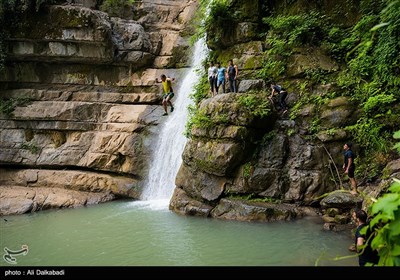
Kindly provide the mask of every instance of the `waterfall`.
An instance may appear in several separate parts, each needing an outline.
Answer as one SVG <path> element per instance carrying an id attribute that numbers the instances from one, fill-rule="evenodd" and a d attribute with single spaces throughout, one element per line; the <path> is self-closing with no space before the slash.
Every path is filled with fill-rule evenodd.
<path id="1" fill-rule="evenodd" d="M 172 100 L 175 110 L 167 116 L 165 122 L 162 127 L 154 148 L 149 173 L 141 198 L 148 201 L 153 201 L 157 204 L 162 207 L 168 206 L 171 197 L 175 186 L 175 179 L 180 166 L 182 162 L 182 155 L 187 138 L 183 135 L 188 115 L 188 110 L 187 108 L 191 101 L 190 96 L 193 90 L 194 86 L 199 80 L 199 75 L 197 69 L 201 66 L 201 62 L 205 59 L 207 52 L 207 47 L 204 39 L 200 39 L 195 44 L 194 48 L 192 66 L 186 75 L 180 83 L 180 87 L 175 92 L 175 96 Z M 168 106 L 168 111 L 171 109 Z"/>

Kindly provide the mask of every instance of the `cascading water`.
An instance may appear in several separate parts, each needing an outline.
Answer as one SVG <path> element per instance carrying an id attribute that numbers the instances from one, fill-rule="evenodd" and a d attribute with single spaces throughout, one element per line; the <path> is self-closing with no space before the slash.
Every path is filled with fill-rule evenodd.
<path id="1" fill-rule="evenodd" d="M 166 117 L 167 119 L 162 126 L 156 145 L 154 149 L 148 178 L 145 185 L 141 198 L 148 201 L 153 201 L 162 208 L 167 206 L 172 195 L 175 185 L 175 178 L 182 162 L 182 153 L 186 142 L 186 138 L 183 134 L 188 114 L 187 108 L 190 103 L 190 95 L 199 79 L 197 68 L 199 68 L 207 53 L 207 47 L 204 39 L 200 39 L 195 44 L 194 48 L 192 66 L 190 70 L 186 75 L 177 90 L 175 88 L 175 98 L 172 100 L 175 110 Z"/>

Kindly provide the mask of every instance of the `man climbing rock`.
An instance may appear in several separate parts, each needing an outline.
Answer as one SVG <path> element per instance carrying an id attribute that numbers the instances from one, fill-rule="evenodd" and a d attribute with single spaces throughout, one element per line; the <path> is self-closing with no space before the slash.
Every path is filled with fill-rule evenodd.
<path id="1" fill-rule="evenodd" d="M 272 84 L 271 82 L 271 94 L 269 98 L 272 100 L 272 99 L 275 95 L 279 94 L 278 99 L 278 104 L 280 108 L 283 112 L 282 111 L 282 115 L 286 113 L 288 109 L 288 107 L 285 100 L 288 94 L 286 90 L 281 86 L 273 82 Z"/>

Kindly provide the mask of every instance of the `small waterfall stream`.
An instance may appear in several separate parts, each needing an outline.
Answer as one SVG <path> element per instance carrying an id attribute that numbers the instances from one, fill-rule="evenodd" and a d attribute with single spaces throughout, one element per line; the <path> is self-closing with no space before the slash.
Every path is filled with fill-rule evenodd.
<path id="1" fill-rule="evenodd" d="M 183 134 L 188 115 L 187 108 L 191 101 L 190 96 L 193 90 L 194 85 L 198 82 L 199 78 L 197 69 L 201 66 L 201 63 L 206 56 L 207 52 L 207 47 L 204 39 L 200 39 L 195 43 L 193 55 L 192 67 L 180 83 L 180 87 L 176 90 L 173 85 L 175 96 L 172 100 L 175 110 L 166 117 L 168 119 L 162 125 L 161 130 L 154 148 L 148 178 L 145 184 L 144 190 L 141 196 L 142 200 L 151 201 L 154 206 L 162 208 L 167 207 L 175 186 L 175 178 L 182 162 L 182 153 L 186 142 L 186 138 Z"/>

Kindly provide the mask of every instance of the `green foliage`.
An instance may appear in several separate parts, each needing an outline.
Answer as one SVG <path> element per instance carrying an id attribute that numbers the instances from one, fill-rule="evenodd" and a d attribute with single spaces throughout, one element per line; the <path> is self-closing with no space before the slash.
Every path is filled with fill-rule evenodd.
<path id="1" fill-rule="evenodd" d="M 292 136 L 296 134 L 296 129 L 292 128 L 289 128 L 287 131 L 287 136 L 291 137 Z"/>
<path id="2" fill-rule="evenodd" d="M 356 124 L 351 126 L 347 126 L 346 129 L 352 134 L 355 141 L 366 149 L 370 151 L 378 151 L 387 152 L 388 147 L 387 145 L 387 141 L 391 136 L 387 133 L 382 132 L 382 126 L 384 126 L 373 119 L 363 117 L 358 120 Z"/>
<path id="3" fill-rule="evenodd" d="M 306 14 L 293 15 L 289 16 L 280 16 L 265 18 L 263 18 L 263 22 L 267 24 L 271 27 L 272 34 L 281 38 L 285 40 L 285 42 L 291 46 L 306 44 L 314 45 L 318 45 L 325 31 L 323 29 L 324 25 L 322 24 L 325 20 L 325 16 L 321 15 L 317 11 L 313 11 Z"/>
<path id="4" fill-rule="evenodd" d="M 400 236 L 400 180 L 395 179 L 389 190 L 389 192 L 380 197 L 371 207 L 371 215 L 374 217 L 369 224 L 371 230 L 375 231 L 375 235 L 371 242 L 372 249 L 378 250 L 380 259 L 378 265 L 381 266 L 400 266 L 400 242 L 399 244 Z"/>
<path id="5" fill-rule="evenodd" d="M 346 53 L 348 53 L 351 49 L 355 47 L 356 43 L 356 39 L 347 37 L 346 30 L 343 29 L 336 26 L 333 26 L 328 32 L 327 40 L 323 42 L 325 49 L 327 49 L 331 57 L 338 61 L 343 61 L 345 57 Z"/>
<path id="6" fill-rule="evenodd" d="M 248 112 L 250 114 L 255 117 L 263 117 L 268 116 L 271 111 L 270 108 L 270 104 L 266 97 L 264 98 L 258 95 L 252 94 L 247 94 L 245 95 L 240 95 L 238 99 L 238 103 L 245 108 Z"/>
<path id="7" fill-rule="evenodd" d="M 15 108 L 14 101 L 11 99 L 6 100 L 2 99 L 0 99 L 0 112 L 4 114 L 9 117 L 12 116 L 12 112 L 13 112 Z"/>
<path id="8" fill-rule="evenodd" d="M 315 69 L 306 69 L 304 70 L 305 78 L 309 81 L 314 84 L 326 84 L 327 82 L 327 74 L 329 74 L 329 71 L 321 69 L 322 68 L 317 68 Z"/>
<path id="9" fill-rule="evenodd" d="M 400 142 L 397 142 L 394 146 L 393 148 L 396 149 L 400 154 Z M 400 131 L 398 131 L 394 133 L 394 138 L 396 139 L 400 139 Z"/>
<path id="10" fill-rule="evenodd" d="M 201 78 L 199 80 L 194 87 L 194 91 L 190 94 L 190 98 L 194 101 L 194 104 L 188 106 L 188 120 L 185 126 L 184 134 L 187 138 L 191 138 L 191 132 L 193 125 L 201 127 L 209 127 L 211 120 L 208 116 L 206 116 L 204 112 L 200 112 L 198 108 L 200 102 L 208 96 L 209 86 L 206 71 L 205 73 L 205 68 L 201 68 L 196 70 Z"/>
<path id="11" fill-rule="evenodd" d="M 248 179 L 250 178 L 252 169 L 253 169 L 251 162 L 246 162 L 248 163 L 244 164 L 243 169 L 243 175 L 242 173 L 243 178 Z"/>
<path id="12" fill-rule="evenodd" d="M 13 116 L 13 112 L 16 106 L 24 106 L 30 103 L 32 99 L 28 98 L 14 98 L 6 99 L 0 98 L 0 112 L 4 114 L 4 115 L 8 117 L 12 117 Z"/>
<path id="13" fill-rule="evenodd" d="M 228 114 L 224 113 L 220 114 L 214 117 L 214 122 L 217 124 L 228 124 L 230 119 L 229 118 Z"/>
<path id="14" fill-rule="evenodd" d="M 194 87 L 194 91 L 192 92 L 190 96 L 191 98 L 194 102 L 196 106 L 204 99 L 208 97 L 210 86 L 208 82 L 208 79 L 206 71 L 206 67 L 200 69 L 196 69 L 197 73 L 200 78 L 198 82 Z"/>
<path id="15" fill-rule="evenodd" d="M 360 117 L 357 123 L 346 128 L 351 134 L 357 143 L 362 147 L 363 159 L 356 171 L 369 176 L 378 174 L 389 158 L 389 148 L 393 146 L 391 135 L 399 129 L 399 121 L 400 115 L 398 103 L 400 99 L 400 51 L 400 43 L 398 39 L 398 30 L 400 30 L 400 0 L 383 0 L 381 1 L 363 1 L 363 11 L 366 13 L 354 27 L 348 32 L 349 36 L 341 42 L 352 42 L 347 45 L 353 47 L 346 55 L 348 69 L 340 74 L 338 78 L 338 84 L 344 92 L 351 96 L 353 102 L 361 106 Z M 378 7 L 386 7 L 380 12 L 376 12 Z"/>
<path id="16" fill-rule="evenodd" d="M 373 218 L 369 224 L 370 229 L 374 232 L 373 238 L 370 242 L 372 249 L 378 250 L 379 258 L 378 266 L 400 266 L 400 180 L 393 177 L 393 182 L 388 191 L 370 206 L 370 213 Z M 400 139 L 400 130 L 394 133 L 393 137 L 396 139 Z M 396 143 L 395 147 L 400 154 L 400 142 Z"/>
<path id="17" fill-rule="evenodd" d="M 223 38 L 225 36 L 232 35 L 237 19 L 232 12 L 229 7 L 230 7 L 231 0 L 212 0 L 209 6 L 209 11 L 208 15 L 204 20 L 203 24 L 204 28 L 203 29 L 206 34 L 212 34 L 212 36 L 207 35 L 207 42 L 209 46 L 217 47 L 224 45 Z"/>
<path id="18" fill-rule="evenodd" d="M 192 119 L 192 122 L 194 126 L 201 128 L 209 128 L 213 126 L 214 124 L 213 120 L 202 110 L 198 110 L 197 112 Z"/>
<path id="19" fill-rule="evenodd" d="M 29 151 L 33 154 L 38 154 L 40 150 L 40 148 L 34 143 L 24 143 L 19 147 L 22 149 L 28 150 Z"/>
<path id="20" fill-rule="evenodd" d="M 258 73 L 259 78 L 267 80 L 276 79 L 285 73 L 288 57 L 292 54 L 292 50 L 294 47 L 306 45 L 319 45 L 326 31 L 325 17 L 316 12 L 310 12 L 312 13 L 287 16 L 281 15 L 279 16 L 263 18 L 263 22 L 268 25 L 270 29 L 267 38 L 268 50 L 264 53 L 263 58 L 262 67 Z"/>
<path id="21" fill-rule="evenodd" d="M 365 113 L 368 115 L 377 114 L 375 113 L 386 111 L 388 107 L 385 106 L 389 105 L 397 100 L 393 94 L 388 95 L 384 93 L 382 93 L 377 95 L 369 97 L 368 99 L 364 104 L 363 108 Z"/>
<path id="22" fill-rule="evenodd" d="M 191 131 L 194 125 L 195 126 L 201 128 L 208 128 L 212 127 L 214 123 L 211 119 L 204 111 L 200 110 L 194 105 L 189 105 L 188 107 L 189 117 L 185 127 L 184 135 L 188 138 L 191 138 L 192 134 L 191 135 Z"/>
<path id="23" fill-rule="evenodd" d="M 192 45 L 201 38 L 204 38 L 206 35 L 206 29 L 205 24 L 206 20 L 210 21 L 212 20 L 208 18 L 208 14 L 206 18 L 206 11 L 209 1 L 210 0 L 200 0 L 199 2 L 199 6 L 194 16 L 191 20 L 189 24 L 190 28 L 194 28 L 194 34 L 191 35 L 189 42 Z"/>
<path id="24" fill-rule="evenodd" d="M 134 0 L 104 0 L 102 4 L 100 6 L 100 10 L 107 13 L 111 16 L 120 16 L 124 14 L 124 10 L 129 9 L 129 7 L 136 1 Z"/>
<path id="25" fill-rule="evenodd" d="M 319 126 L 320 122 L 319 117 L 319 113 L 322 106 L 332 98 L 335 97 L 335 93 L 332 93 L 332 95 L 315 95 L 309 92 L 309 91 L 305 91 L 300 97 L 300 98 L 296 104 L 291 108 L 290 113 L 290 118 L 294 120 L 298 117 L 299 112 L 305 105 L 309 104 L 310 106 L 314 106 L 315 116 L 314 116 L 312 125 L 314 133 L 317 133 L 319 130 Z"/>
<path id="26" fill-rule="evenodd" d="M 321 119 L 317 116 L 315 116 L 312 120 L 310 126 L 310 132 L 314 134 L 319 132 L 320 131 L 320 127 Z"/>
<path id="27" fill-rule="evenodd" d="M 387 8 L 383 9 L 380 14 L 370 14 L 363 16 L 361 20 L 351 29 L 349 37 L 343 40 L 352 40 L 352 49 L 347 55 L 349 70 L 339 77 L 339 85 L 346 88 L 351 88 L 354 98 L 362 102 L 374 95 L 382 94 L 382 91 L 388 95 L 392 94 L 398 99 L 400 95 L 398 89 L 400 82 L 399 71 L 400 59 L 398 54 L 400 50 L 400 43 L 398 39 L 398 31 L 400 27 L 400 23 L 398 19 L 400 16 L 400 1 L 393 1 L 387 0 L 382 2 L 387 4 Z"/>
<path id="28" fill-rule="evenodd" d="M 262 67 L 259 71 L 257 76 L 262 79 L 271 80 L 275 80 L 283 74 L 285 73 L 286 67 L 286 63 L 284 60 L 280 60 L 276 58 L 269 56 L 268 55 L 266 59 L 265 57 L 262 63 Z"/>

